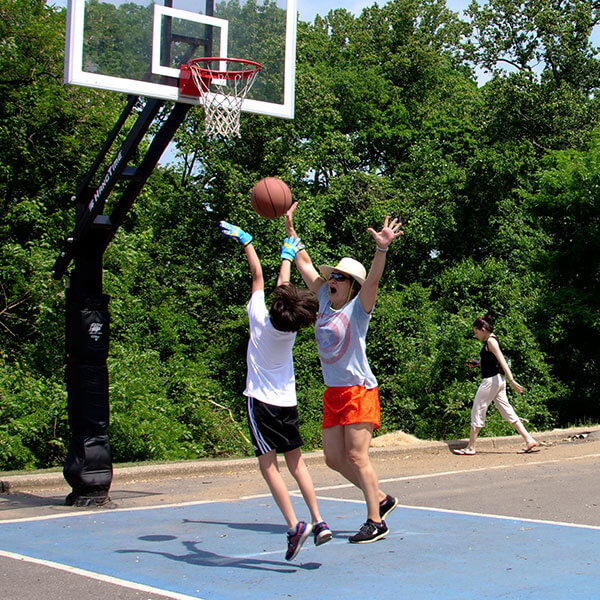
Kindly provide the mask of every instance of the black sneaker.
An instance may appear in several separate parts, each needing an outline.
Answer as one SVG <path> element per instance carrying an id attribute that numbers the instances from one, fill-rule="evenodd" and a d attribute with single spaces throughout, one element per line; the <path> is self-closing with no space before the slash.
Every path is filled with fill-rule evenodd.
<path id="1" fill-rule="evenodd" d="M 371 543 L 383 538 L 389 533 L 389 529 L 383 520 L 379 525 L 370 519 L 368 519 L 362 526 L 357 533 L 349 538 L 350 543 Z"/>
<path id="2" fill-rule="evenodd" d="M 289 561 L 293 560 L 299 552 L 303 544 L 312 531 L 312 525 L 300 520 L 293 531 L 289 529 L 287 534 L 288 538 L 288 546 L 285 559 Z"/>
<path id="3" fill-rule="evenodd" d="M 379 511 L 380 517 L 382 521 L 386 519 L 391 512 L 395 509 L 398 504 L 398 500 L 394 497 L 386 494 L 386 498 L 379 504 Z"/>

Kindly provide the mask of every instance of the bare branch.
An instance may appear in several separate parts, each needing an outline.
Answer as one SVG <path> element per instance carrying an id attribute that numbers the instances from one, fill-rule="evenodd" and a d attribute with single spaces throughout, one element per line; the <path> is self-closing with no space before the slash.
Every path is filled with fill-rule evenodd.
<path id="1" fill-rule="evenodd" d="M 4 307 L 0 311 L 0 317 L 10 318 L 18 321 L 25 322 L 25 319 L 12 314 L 9 312 L 27 300 L 31 297 L 31 290 L 19 298 L 11 302 L 9 302 L 4 286 L 0 283 L 0 287 L 2 290 L 2 294 L 4 298 Z M 17 335 L 4 323 L 0 319 L 0 326 L 4 328 L 8 333 L 14 337 Z"/>
<path id="2" fill-rule="evenodd" d="M 236 428 L 241 436 L 245 441 L 248 445 L 252 445 L 250 441 L 244 434 L 238 424 L 235 420 L 231 411 L 229 408 L 222 405 L 207 398 L 206 400 L 211 404 L 219 408 L 226 410 L 229 414 L 230 419 L 233 424 Z"/>

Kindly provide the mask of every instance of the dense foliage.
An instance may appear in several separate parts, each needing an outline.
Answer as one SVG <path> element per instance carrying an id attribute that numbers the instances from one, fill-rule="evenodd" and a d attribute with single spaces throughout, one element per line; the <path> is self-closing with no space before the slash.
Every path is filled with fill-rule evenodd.
<path id="1" fill-rule="evenodd" d="M 600 63 L 589 38 L 599 18 L 595 1 L 489 0 L 485 5 L 471 4 L 468 24 L 437 0 L 392 0 L 384 6 L 372 5 L 356 17 L 341 8 L 298 27 L 296 118 L 289 121 L 244 114 L 241 140 L 209 143 L 201 134 L 203 113 L 193 110 L 175 138 L 181 162 L 155 171 L 105 255 L 104 291 L 111 296 L 111 441 L 115 461 L 158 460 L 249 453 L 243 401 L 249 274 L 241 248 L 218 235 L 217 223 L 222 217 L 252 232 L 268 283 L 276 280 L 283 223 L 257 218 L 248 202 L 248 189 L 262 176 L 275 175 L 287 180 L 298 203 L 297 228 L 317 265 L 350 255 L 368 264 L 374 251 L 366 226 L 380 227 L 386 213 L 401 216 L 406 234 L 391 248 L 368 338 L 368 353 L 380 385 L 384 431 L 402 429 L 424 438 L 454 438 L 468 435 L 470 405 L 479 381 L 463 364 L 480 349 L 470 330 L 474 318 L 489 310 L 496 316 L 497 332 L 526 393 L 510 398 L 533 430 L 600 418 L 600 338 L 600 134 L 598 130 Z M 63 376 L 64 283 L 51 280 L 49 271 L 75 218 L 70 198 L 120 113 L 124 97 L 62 85 L 65 14 L 39 0 L 0 0 L 0 341 L 0 469 L 35 468 L 63 463 L 68 434 Z M 312 330 L 298 336 L 295 359 L 303 435 L 311 448 L 320 444 L 320 404 L 323 387 Z M 485 432 L 490 436 L 512 431 L 492 408 Z M 109 9 L 111 24 L 126 26 L 132 4 Z M 486 84 L 477 86 L 476 72 L 489 74 Z"/>

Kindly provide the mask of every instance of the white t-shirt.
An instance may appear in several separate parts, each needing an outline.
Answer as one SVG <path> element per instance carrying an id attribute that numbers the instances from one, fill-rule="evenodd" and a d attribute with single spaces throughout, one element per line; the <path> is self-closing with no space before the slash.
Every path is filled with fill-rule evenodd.
<path id="1" fill-rule="evenodd" d="M 254 398 L 268 404 L 279 406 L 293 406 L 297 405 L 292 350 L 296 337 L 296 332 L 283 332 L 274 328 L 270 321 L 263 289 L 253 293 L 247 307 L 249 320 L 250 336 L 247 352 L 247 375 L 244 395 Z"/>

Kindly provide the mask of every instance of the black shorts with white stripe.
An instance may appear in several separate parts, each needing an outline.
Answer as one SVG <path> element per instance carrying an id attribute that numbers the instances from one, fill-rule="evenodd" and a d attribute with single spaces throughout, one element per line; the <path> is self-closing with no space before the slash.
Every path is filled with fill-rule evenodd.
<path id="1" fill-rule="evenodd" d="M 257 457 L 274 450 L 278 453 L 285 453 L 303 446 L 304 442 L 299 431 L 297 406 L 285 407 L 271 405 L 255 399 L 248 396 L 247 403 L 248 422 L 254 450 Z"/>

